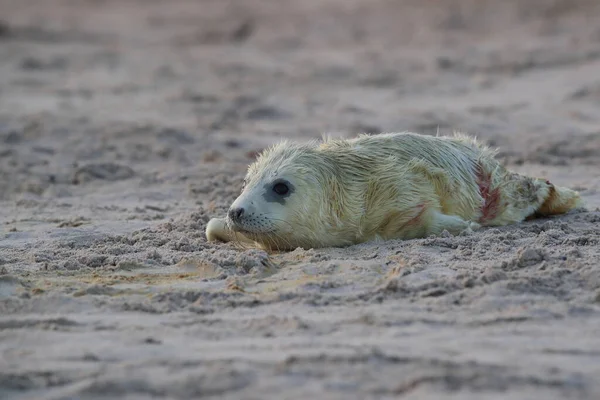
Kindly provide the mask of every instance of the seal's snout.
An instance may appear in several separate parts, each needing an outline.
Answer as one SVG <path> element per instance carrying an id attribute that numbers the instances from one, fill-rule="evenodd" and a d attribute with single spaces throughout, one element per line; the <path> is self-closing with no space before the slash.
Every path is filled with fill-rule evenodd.
<path id="1" fill-rule="evenodd" d="M 233 207 L 229 209 L 228 214 L 229 218 L 233 221 L 236 222 L 240 222 L 243 215 L 245 211 L 243 207 Z"/>

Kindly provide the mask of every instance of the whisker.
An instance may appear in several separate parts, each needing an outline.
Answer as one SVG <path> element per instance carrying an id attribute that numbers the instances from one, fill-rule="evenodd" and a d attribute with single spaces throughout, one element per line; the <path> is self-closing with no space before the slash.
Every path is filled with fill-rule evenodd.
<path id="1" fill-rule="evenodd" d="M 269 218 L 271 220 L 285 223 L 291 227 L 292 228 L 294 228 L 294 225 L 293 225 L 288 221 L 278 218 L 273 217 L 269 214 L 263 214 L 263 216 L 265 216 Z"/>
<path id="2" fill-rule="evenodd" d="M 291 241 L 287 238 L 282 235 L 277 234 L 277 237 L 283 241 L 287 246 L 288 248 L 292 248 L 293 247 Z"/>

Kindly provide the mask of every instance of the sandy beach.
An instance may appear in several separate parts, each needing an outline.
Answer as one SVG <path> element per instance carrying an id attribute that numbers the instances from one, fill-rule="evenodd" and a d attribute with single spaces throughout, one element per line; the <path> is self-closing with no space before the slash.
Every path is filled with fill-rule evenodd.
<path id="1" fill-rule="evenodd" d="M 0 399 L 392 399 L 600 399 L 600 2 L 593 0 L 369 0 L 171 0 L 0 0 Z M 580 191 L 588 210 L 463 235 L 276 253 L 206 242 L 205 227 L 211 217 L 222 216 L 240 191 L 245 170 L 260 150 L 284 138 L 305 142 L 327 133 L 348 138 L 360 133 L 410 131 L 426 134 L 450 134 L 457 129 L 499 148 L 499 159 L 511 169 Z"/>

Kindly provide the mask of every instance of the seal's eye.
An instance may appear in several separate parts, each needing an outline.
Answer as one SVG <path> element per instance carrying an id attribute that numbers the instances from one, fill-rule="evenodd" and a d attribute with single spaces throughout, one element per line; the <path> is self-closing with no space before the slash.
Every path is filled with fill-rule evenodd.
<path id="1" fill-rule="evenodd" d="M 284 183 L 276 183 L 273 187 L 273 191 L 278 194 L 280 195 L 284 195 L 288 193 L 289 191 L 289 190 L 288 186 Z"/>

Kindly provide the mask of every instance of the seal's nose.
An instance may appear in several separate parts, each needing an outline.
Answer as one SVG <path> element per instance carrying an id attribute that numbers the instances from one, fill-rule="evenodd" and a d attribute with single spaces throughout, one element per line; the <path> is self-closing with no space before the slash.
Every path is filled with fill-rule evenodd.
<path id="1" fill-rule="evenodd" d="M 244 213 L 244 208 L 240 207 L 238 208 L 231 208 L 228 213 L 229 218 L 235 222 L 239 222 L 240 221 L 242 216 Z"/>

